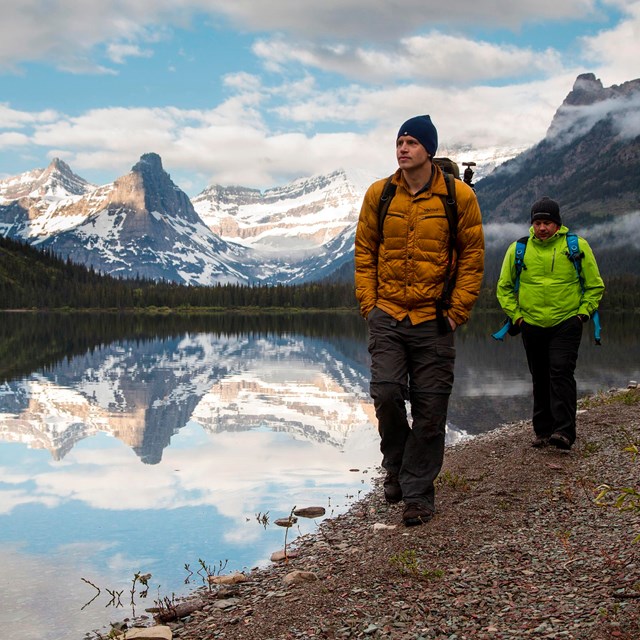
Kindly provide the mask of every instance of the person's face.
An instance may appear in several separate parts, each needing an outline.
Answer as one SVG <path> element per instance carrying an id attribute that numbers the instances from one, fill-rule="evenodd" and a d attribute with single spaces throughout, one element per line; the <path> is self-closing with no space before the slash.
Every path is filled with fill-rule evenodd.
<path id="1" fill-rule="evenodd" d="M 554 236 L 560 227 L 558 224 L 549 220 L 541 219 L 537 219 L 532 224 L 533 228 L 535 237 L 543 241 L 548 239 Z"/>
<path id="2" fill-rule="evenodd" d="M 430 158 L 429 154 L 423 145 L 415 138 L 408 135 L 398 137 L 396 144 L 396 154 L 399 167 L 404 170 L 413 170 L 418 169 L 424 166 L 429 162 Z"/>

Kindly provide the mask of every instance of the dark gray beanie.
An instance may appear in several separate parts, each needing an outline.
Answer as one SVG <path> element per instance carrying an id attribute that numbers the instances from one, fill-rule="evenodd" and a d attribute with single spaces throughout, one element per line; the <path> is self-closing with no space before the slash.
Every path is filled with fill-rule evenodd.
<path id="1" fill-rule="evenodd" d="M 435 156 L 438 145 L 438 136 L 437 131 L 431 120 L 430 115 L 420 115 L 407 120 L 400 128 L 396 139 L 402 136 L 407 135 L 414 137 L 422 144 L 431 156 Z"/>
<path id="2" fill-rule="evenodd" d="M 531 220 L 532 224 L 536 220 L 543 220 L 545 219 L 560 225 L 562 224 L 559 206 L 557 202 L 547 196 L 541 197 L 541 199 L 534 203 L 531 209 Z"/>

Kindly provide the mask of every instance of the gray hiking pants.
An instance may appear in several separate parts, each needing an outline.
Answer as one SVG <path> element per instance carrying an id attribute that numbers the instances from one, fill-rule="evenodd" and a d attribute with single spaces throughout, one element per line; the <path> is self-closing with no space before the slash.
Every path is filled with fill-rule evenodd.
<path id="1" fill-rule="evenodd" d="M 449 397 L 453 386 L 455 354 L 454 332 L 439 335 L 436 320 L 412 325 L 408 317 L 399 322 L 378 308 L 374 308 L 367 318 L 369 329 L 369 350 L 371 357 L 371 374 L 370 393 L 373 398 L 381 441 L 382 465 L 389 474 L 397 474 L 405 503 L 415 502 L 435 511 L 434 482 L 442 467 L 444 452 L 446 419 Z M 405 402 L 410 400 L 412 423 L 410 427 Z"/>

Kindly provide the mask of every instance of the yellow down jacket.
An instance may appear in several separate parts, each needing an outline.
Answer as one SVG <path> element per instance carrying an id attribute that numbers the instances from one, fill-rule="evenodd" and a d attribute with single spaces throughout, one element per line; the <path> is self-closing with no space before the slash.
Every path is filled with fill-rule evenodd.
<path id="1" fill-rule="evenodd" d="M 356 294 L 362 315 L 366 317 L 375 305 L 399 321 L 408 315 L 414 324 L 436 318 L 436 301 L 442 294 L 449 252 L 449 226 L 442 197 L 447 195 L 445 179 L 439 167 L 434 164 L 431 186 L 415 196 L 411 194 L 400 170 L 397 170 L 392 180 L 397 187 L 384 222 L 382 243 L 378 226 L 378 205 L 386 179 L 374 182 L 366 192 L 361 209 L 355 240 L 355 274 Z M 475 194 L 469 186 L 460 180 L 456 180 L 456 198 L 458 206 L 458 232 L 453 264 L 456 281 L 447 315 L 458 325 L 466 322 L 479 293 L 483 274 L 484 256 L 484 241 L 481 214 Z"/>

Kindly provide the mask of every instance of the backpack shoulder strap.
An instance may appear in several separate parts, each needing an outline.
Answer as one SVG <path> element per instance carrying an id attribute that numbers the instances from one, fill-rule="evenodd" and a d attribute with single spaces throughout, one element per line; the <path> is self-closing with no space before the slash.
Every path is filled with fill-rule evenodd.
<path id="1" fill-rule="evenodd" d="M 449 247 L 447 263 L 441 296 L 436 302 L 436 318 L 440 333 L 447 333 L 449 329 L 447 320 L 443 312 L 451 307 L 451 298 L 456 280 L 456 274 L 453 270 L 453 254 L 457 243 L 458 227 L 458 212 L 456 196 L 455 176 L 441 167 L 447 190 L 447 196 L 440 196 L 442 199 L 449 228 Z"/>
<path id="2" fill-rule="evenodd" d="M 450 246 L 452 250 L 457 242 L 458 220 L 458 212 L 456 196 L 455 178 L 453 174 L 443 170 L 443 174 L 447 190 L 447 194 L 446 198 L 442 197 L 445 210 L 449 226 L 450 234 Z"/>
<path id="3" fill-rule="evenodd" d="M 575 263 L 580 261 L 584 255 L 580 250 L 579 245 L 579 239 L 577 235 L 573 233 L 566 233 L 566 240 L 569 253 L 568 255 L 570 260 Z"/>
<path id="4" fill-rule="evenodd" d="M 515 254 L 514 258 L 516 275 L 514 283 L 514 293 L 519 290 L 521 271 L 526 268 L 524 262 L 524 257 L 529 236 L 524 236 L 516 241 Z"/>
<path id="5" fill-rule="evenodd" d="M 527 269 L 524 263 L 524 257 L 529 236 L 523 236 L 517 240 L 515 245 L 514 262 L 516 274 L 513 287 L 514 293 L 517 295 L 520 283 L 520 276 L 523 269 Z M 507 334 L 514 335 L 519 332 L 519 328 L 513 325 L 511 318 L 507 317 L 502 326 L 497 332 L 491 334 L 494 339 L 502 341 Z"/>
<path id="6" fill-rule="evenodd" d="M 573 233 L 567 233 L 566 239 L 568 250 L 568 258 L 573 264 L 577 274 L 582 292 L 584 293 L 585 289 L 585 283 L 582 271 L 582 260 L 584 257 L 584 252 L 580 250 L 579 243 L 579 239 L 577 235 Z M 601 345 L 601 327 L 598 308 L 592 314 L 591 318 L 594 324 L 594 337 L 596 345 Z"/>
<path id="7" fill-rule="evenodd" d="M 582 289 L 584 292 L 584 281 L 582 273 L 582 265 L 581 261 L 585 254 L 579 249 L 579 239 L 577 235 L 573 233 L 566 233 L 566 239 L 568 251 L 568 257 L 574 266 Z"/>
<path id="8" fill-rule="evenodd" d="M 388 211 L 390 203 L 395 195 L 396 189 L 396 185 L 392 183 L 393 174 L 388 177 L 382 191 L 378 205 L 378 229 L 381 243 L 383 240 L 383 229 L 384 221 Z"/>

